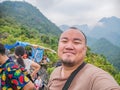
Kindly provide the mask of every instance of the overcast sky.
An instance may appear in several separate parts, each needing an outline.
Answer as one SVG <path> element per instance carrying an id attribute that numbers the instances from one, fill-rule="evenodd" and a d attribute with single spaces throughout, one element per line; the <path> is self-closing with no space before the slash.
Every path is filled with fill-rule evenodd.
<path id="1" fill-rule="evenodd" d="M 104 17 L 108 17 L 115 16 L 119 18 L 120 18 L 120 0 L 23 0 L 30 3 L 38 8 L 45 16 L 46 17 L 54 23 L 59 26 L 60 25 L 64 24 L 69 25 L 75 25 L 88 24 L 90 26 L 94 25 L 94 24 L 102 18 Z M 16 1 L 20 1 L 22 0 L 18 0 Z M 0 1 L 4 1 L 2 0 L 0 0 Z"/>

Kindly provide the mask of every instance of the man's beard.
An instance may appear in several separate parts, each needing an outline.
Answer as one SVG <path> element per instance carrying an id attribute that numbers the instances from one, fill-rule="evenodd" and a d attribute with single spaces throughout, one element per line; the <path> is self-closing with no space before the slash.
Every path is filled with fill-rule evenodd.
<path id="1" fill-rule="evenodd" d="M 70 67 L 74 66 L 74 62 L 71 62 L 71 60 L 61 60 L 63 64 L 64 65 L 68 67 Z"/>

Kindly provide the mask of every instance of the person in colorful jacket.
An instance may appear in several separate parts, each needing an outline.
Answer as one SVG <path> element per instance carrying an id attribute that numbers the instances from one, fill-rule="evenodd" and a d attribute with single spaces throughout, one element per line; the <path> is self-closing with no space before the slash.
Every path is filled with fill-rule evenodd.
<path id="1" fill-rule="evenodd" d="M 25 72 L 27 73 L 24 68 L 20 68 L 16 63 L 15 65 L 15 62 L 9 58 L 8 57 L 5 53 L 5 49 L 4 45 L 0 43 L 0 90 L 35 90 L 35 86 L 34 85 L 29 79 L 26 75 Z"/>

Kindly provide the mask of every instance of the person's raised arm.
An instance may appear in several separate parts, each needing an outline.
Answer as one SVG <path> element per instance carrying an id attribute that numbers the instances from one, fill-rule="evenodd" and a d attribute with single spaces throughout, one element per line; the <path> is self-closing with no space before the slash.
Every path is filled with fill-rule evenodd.
<path id="1" fill-rule="evenodd" d="M 36 73 L 39 71 L 40 67 L 41 66 L 37 63 L 33 61 L 31 65 L 32 69 L 33 67 L 33 72 L 31 74 L 32 77 L 35 77 Z"/>

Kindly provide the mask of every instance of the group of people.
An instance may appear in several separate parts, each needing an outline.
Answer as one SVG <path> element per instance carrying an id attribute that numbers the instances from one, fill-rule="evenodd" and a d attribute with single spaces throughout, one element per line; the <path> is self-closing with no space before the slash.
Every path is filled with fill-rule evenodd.
<path id="1" fill-rule="evenodd" d="M 28 65 L 25 66 L 24 62 L 22 58 L 23 51 L 21 49 L 21 51 L 18 55 L 17 51 L 15 51 L 15 55 L 17 59 L 18 64 L 17 65 L 15 61 L 10 58 L 5 54 L 5 49 L 4 45 L 0 43 L 0 90 L 36 90 L 36 88 L 34 84 L 32 82 L 27 75 L 30 74 L 27 72 L 29 71 L 24 68 Z M 21 60 L 20 62 L 18 61 Z M 18 65 L 19 64 L 21 65 Z"/>
<path id="2" fill-rule="evenodd" d="M 84 62 L 84 59 L 86 55 L 87 49 L 87 39 L 84 33 L 78 29 L 74 27 L 70 27 L 70 28 L 62 33 L 59 39 L 58 48 L 58 56 L 61 62 L 61 65 L 55 68 L 51 75 L 50 76 L 47 88 L 49 90 L 120 90 L 120 86 L 118 84 L 111 75 L 107 72 L 91 64 Z M 28 61 L 27 60 L 23 60 L 22 62 L 22 54 L 19 52 L 18 54 L 16 50 L 15 53 L 17 60 L 18 65 L 8 58 L 5 54 L 5 50 L 4 45 L 0 44 L 0 75 L 1 85 L 0 85 L 2 89 L 0 90 L 35 90 L 36 88 L 35 86 L 27 76 L 26 71 L 24 71 L 28 68 L 24 66 L 28 66 L 33 63 L 31 62 L 26 62 L 26 65 L 24 61 Z M 31 75 L 33 79 L 34 77 L 34 76 L 37 71 L 36 71 Z M 39 82 L 36 81 L 37 85 L 39 85 Z M 18 67 L 21 65 L 23 67 Z M 36 66 L 34 69 L 38 66 L 36 65 L 34 66 Z"/>
<path id="3" fill-rule="evenodd" d="M 9 57 L 9 56 L 10 55 L 6 54 L 6 50 L 3 44 L 0 43 L 0 90 L 22 90 L 20 89 L 27 90 L 34 90 L 32 89 L 39 90 L 41 88 L 42 88 L 42 80 L 40 76 L 41 75 L 38 75 L 39 70 L 41 69 L 41 65 L 28 58 L 27 54 L 26 56 L 26 51 L 24 47 L 20 46 L 17 46 L 15 49 L 14 54 L 14 58 Z M 39 85 L 38 86 L 38 81 L 39 83 L 40 84 L 41 82 L 41 85 Z M 30 86 L 31 87 L 26 89 L 26 87 L 30 87 L 29 86 L 30 85 Z M 30 83 L 29 85 L 28 83 L 30 82 Z"/>

